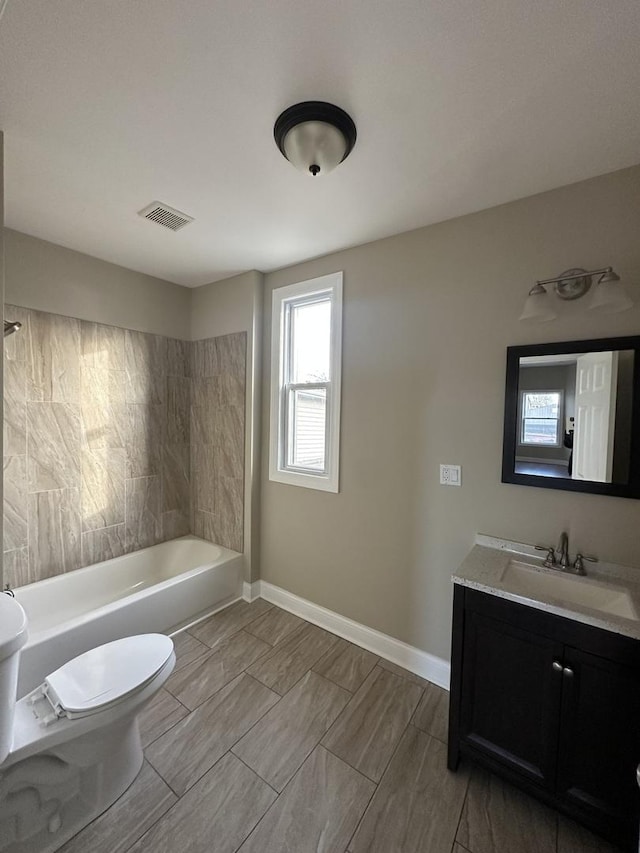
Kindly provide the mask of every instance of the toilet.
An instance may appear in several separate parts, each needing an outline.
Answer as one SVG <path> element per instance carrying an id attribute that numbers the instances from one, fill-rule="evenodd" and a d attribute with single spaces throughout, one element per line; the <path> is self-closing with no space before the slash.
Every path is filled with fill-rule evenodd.
<path id="1" fill-rule="evenodd" d="M 47 676 L 41 685 L 16 702 L 20 650 L 27 641 L 27 620 L 24 610 L 14 598 L 0 592 L 0 853 L 52 853 L 115 801 L 135 779 L 142 766 L 143 756 L 137 717 L 145 703 L 157 693 L 176 664 L 172 639 L 159 633 L 133 636 L 102 645 L 78 656 Z"/>

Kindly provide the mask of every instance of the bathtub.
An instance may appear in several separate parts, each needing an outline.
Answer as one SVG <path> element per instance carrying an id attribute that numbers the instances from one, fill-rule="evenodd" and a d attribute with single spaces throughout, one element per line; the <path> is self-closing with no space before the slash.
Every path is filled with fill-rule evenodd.
<path id="1" fill-rule="evenodd" d="M 150 632 L 165 632 L 193 621 L 239 598 L 242 590 L 243 570 L 243 555 L 192 536 L 187 536 L 15 589 L 15 596 L 25 609 L 28 620 L 29 639 L 21 653 L 18 693 L 19 697 L 40 684 L 48 674 L 75 656 L 103 643 L 129 635 Z"/>

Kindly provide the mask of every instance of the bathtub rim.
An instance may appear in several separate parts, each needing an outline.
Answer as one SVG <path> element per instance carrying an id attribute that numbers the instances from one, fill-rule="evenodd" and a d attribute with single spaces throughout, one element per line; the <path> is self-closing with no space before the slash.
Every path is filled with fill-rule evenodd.
<path id="1" fill-rule="evenodd" d="M 187 535 L 126 554 L 85 567 L 18 587 L 12 590 L 16 595 L 16 600 L 20 602 L 19 594 L 21 590 L 30 589 L 36 586 L 46 594 L 46 588 L 54 584 L 58 586 L 64 583 L 64 578 L 80 573 L 86 574 L 96 572 L 97 568 L 125 559 L 137 554 L 148 553 L 171 542 L 188 541 L 203 542 L 218 549 L 221 553 L 217 559 L 199 564 L 171 577 L 137 591 L 131 592 L 98 607 L 93 608 L 39 631 L 34 631 L 27 624 L 28 638 L 25 648 L 35 646 L 59 635 L 67 629 L 85 625 L 99 617 L 118 610 L 124 602 L 136 602 L 152 596 L 160 590 L 170 589 L 187 579 L 195 577 L 214 568 L 243 558 L 243 554 L 213 543 L 191 534 Z"/>

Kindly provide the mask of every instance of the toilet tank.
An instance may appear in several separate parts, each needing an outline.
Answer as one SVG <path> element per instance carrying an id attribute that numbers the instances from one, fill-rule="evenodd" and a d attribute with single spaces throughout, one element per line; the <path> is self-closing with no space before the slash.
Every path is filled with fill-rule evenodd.
<path id="1" fill-rule="evenodd" d="M 12 597 L 0 591 L 0 766 L 6 758 L 11 748 L 20 652 L 27 640 L 27 619 L 22 606 Z"/>

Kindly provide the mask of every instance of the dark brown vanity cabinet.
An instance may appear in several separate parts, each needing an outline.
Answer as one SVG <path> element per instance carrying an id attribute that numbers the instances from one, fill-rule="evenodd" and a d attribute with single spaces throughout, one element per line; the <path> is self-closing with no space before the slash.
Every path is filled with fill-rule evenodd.
<path id="1" fill-rule="evenodd" d="M 449 769 L 456 770 L 461 752 L 628 850 L 637 853 L 640 795 L 636 781 L 636 768 L 640 762 L 640 642 L 461 586 L 455 585 L 454 602 L 449 749 Z"/>

